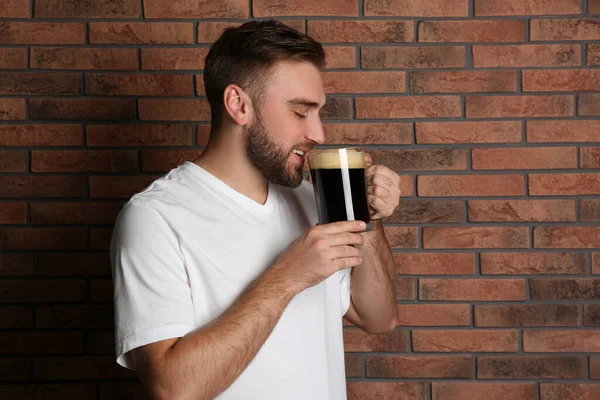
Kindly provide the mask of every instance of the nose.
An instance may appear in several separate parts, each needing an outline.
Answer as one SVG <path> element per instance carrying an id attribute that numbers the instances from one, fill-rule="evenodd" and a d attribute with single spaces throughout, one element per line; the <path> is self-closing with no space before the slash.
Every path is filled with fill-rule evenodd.
<path id="1" fill-rule="evenodd" d="M 309 134 L 308 139 L 320 145 L 325 143 L 325 137 L 323 125 L 321 119 L 318 114 L 313 120 L 313 121 L 309 128 Z"/>

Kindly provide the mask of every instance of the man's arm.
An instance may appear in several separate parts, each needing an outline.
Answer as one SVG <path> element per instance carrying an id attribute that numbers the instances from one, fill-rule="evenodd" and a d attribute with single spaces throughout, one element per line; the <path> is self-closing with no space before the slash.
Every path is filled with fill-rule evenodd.
<path id="1" fill-rule="evenodd" d="M 364 244 L 355 246 L 362 251 L 363 262 L 359 268 L 354 268 L 351 275 L 351 299 L 349 308 L 345 316 L 353 324 L 370 333 L 386 332 L 394 329 L 397 324 L 397 316 L 395 282 L 395 267 L 391 250 L 384 233 L 383 227 L 380 221 L 373 221 L 374 231 L 363 233 L 365 240 Z"/>

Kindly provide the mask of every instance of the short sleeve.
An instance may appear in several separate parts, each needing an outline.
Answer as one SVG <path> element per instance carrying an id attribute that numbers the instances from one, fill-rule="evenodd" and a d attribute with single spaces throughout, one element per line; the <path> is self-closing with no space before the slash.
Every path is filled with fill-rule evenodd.
<path id="1" fill-rule="evenodd" d="M 116 355 L 118 363 L 127 368 L 134 369 L 127 353 L 134 348 L 166 339 L 181 337 L 195 328 L 191 291 L 183 259 L 179 248 L 177 236 L 172 230 L 166 220 L 157 212 L 147 206 L 130 202 L 123 209 L 117 219 L 111 241 L 110 253 L 114 287 Z"/>
<path id="2" fill-rule="evenodd" d="M 344 316 L 348 310 L 350 305 L 351 285 L 351 276 L 352 268 L 346 268 L 339 271 L 340 277 L 340 286 L 341 304 L 341 308 L 342 316 Z"/>

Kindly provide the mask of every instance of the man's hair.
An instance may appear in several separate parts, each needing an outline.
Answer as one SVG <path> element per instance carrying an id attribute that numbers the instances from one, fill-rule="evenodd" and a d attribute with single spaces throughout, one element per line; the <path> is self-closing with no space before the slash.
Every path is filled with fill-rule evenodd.
<path id="1" fill-rule="evenodd" d="M 264 100 L 269 73 L 280 61 L 289 61 L 310 62 L 320 69 L 325 65 L 325 54 L 322 46 L 312 38 L 293 29 L 275 20 L 264 21 L 252 21 L 245 23 L 240 26 L 226 29 L 215 43 L 211 47 L 206 57 L 203 77 L 207 99 L 210 105 L 212 121 L 211 134 L 220 128 L 223 120 L 223 97 L 226 87 L 231 84 L 236 84 L 249 94 L 255 108 L 260 107 Z"/>

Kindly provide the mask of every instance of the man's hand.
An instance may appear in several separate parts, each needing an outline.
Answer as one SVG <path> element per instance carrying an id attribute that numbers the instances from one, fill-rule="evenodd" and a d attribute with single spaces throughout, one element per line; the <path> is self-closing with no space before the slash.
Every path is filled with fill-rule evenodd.
<path id="1" fill-rule="evenodd" d="M 372 220 L 377 220 L 391 216 L 396 208 L 399 204 L 401 192 L 400 187 L 400 177 L 391 169 L 382 165 L 371 165 L 366 168 L 365 173 L 367 184 L 367 191 L 368 203 L 370 208 Z M 372 159 L 367 153 L 365 157 L 367 165 L 372 164 Z"/>

